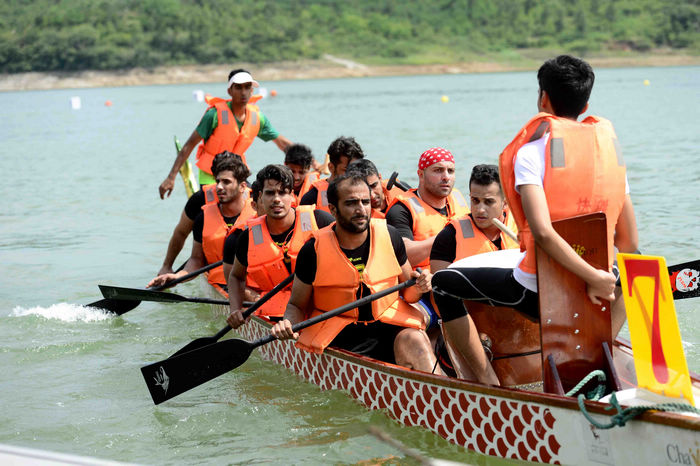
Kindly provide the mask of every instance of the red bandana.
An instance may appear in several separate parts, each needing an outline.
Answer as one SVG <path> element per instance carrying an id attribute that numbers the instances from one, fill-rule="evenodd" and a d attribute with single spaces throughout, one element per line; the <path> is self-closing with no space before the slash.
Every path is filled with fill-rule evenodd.
<path id="1" fill-rule="evenodd" d="M 451 152 L 443 148 L 439 147 L 435 147 L 427 150 L 421 154 L 419 161 L 418 168 L 422 170 L 436 163 L 445 161 L 454 163 L 454 158 Z"/>

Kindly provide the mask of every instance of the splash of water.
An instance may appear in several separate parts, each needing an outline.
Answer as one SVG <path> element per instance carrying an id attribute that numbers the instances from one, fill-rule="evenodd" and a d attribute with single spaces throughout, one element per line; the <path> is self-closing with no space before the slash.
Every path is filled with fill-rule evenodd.
<path id="1" fill-rule="evenodd" d="M 20 306 L 15 307 L 12 311 L 11 316 L 17 317 L 32 316 L 39 316 L 48 319 L 55 319 L 67 322 L 78 322 L 76 321 L 88 322 L 101 321 L 113 318 L 113 314 L 100 309 L 67 303 L 60 303 L 45 307 L 40 306 L 29 308 L 24 308 Z"/>

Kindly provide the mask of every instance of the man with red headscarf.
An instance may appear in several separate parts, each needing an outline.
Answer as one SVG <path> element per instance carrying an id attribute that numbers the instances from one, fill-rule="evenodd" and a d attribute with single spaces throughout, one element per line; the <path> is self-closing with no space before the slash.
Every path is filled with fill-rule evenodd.
<path id="1" fill-rule="evenodd" d="M 425 151 L 420 157 L 417 172 L 419 180 L 418 188 L 396 195 L 386 213 L 387 223 L 398 230 L 404 241 L 409 261 L 414 269 L 418 267 L 429 269 L 429 255 L 436 236 L 451 219 L 461 217 L 469 213 L 468 205 L 462 194 L 454 187 L 455 177 L 455 162 L 451 152 L 441 147 L 435 147 Z"/>

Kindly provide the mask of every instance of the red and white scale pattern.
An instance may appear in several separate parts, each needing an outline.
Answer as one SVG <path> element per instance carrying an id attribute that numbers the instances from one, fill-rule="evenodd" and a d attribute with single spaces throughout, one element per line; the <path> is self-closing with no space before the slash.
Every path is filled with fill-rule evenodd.
<path id="1" fill-rule="evenodd" d="M 337 389 L 346 391 L 370 409 L 387 409 L 390 415 L 405 425 L 425 427 L 454 443 L 486 455 L 539 462 L 560 464 L 558 457 L 560 445 L 556 438 L 554 427 L 555 419 L 549 409 L 536 404 L 501 398 L 408 379 L 326 354 L 319 355 L 300 350 L 290 341 L 273 343 L 257 348 L 263 358 L 277 362 L 323 389 Z M 251 341 L 269 334 L 269 328 L 253 318 L 248 324 L 237 330 L 243 337 Z"/>

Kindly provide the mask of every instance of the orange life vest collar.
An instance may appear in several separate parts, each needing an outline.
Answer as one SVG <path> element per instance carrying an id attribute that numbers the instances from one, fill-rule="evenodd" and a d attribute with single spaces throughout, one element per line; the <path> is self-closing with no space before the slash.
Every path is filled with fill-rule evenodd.
<path id="1" fill-rule="evenodd" d="M 213 105 L 209 108 L 215 108 L 217 112 L 217 126 L 207 140 L 200 143 L 197 153 L 197 166 L 207 173 L 212 174 L 211 167 L 215 155 L 227 150 L 241 156 L 244 163 L 246 163 L 245 153 L 259 132 L 260 126 L 260 115 L 258 107 L 247 103 L 245 112 L 246 116 L 243 124 L 239 131 L 237 121 L 228 104 L 231 100 L 213 99 Z"/>
<path id="2" fill-rule="evenodd" d="M 606 213 L 607 223 L 609 262 L 612 266 L 614 249 L 613 244 L 615 227 L 625 199 L 625 182 L 626 170 L 617 138 L 612 124 L 602 117 L 590 116 L 579 122 L 545 113 L 539 113 L 522 128 L 514 139 L 504 150 L 499 159 L 501 181 L 507 201 L 519 229 L 521 240 L 521 250 L 527 253 L 519 267 L 525 272 L 534 274 L 536 270 L 534 240 L 526 220 L 520 195 L 515 189 L 514 165 L 518 151 L 524 144 L 538 140 L 549 132 L 549 138 L 546 146 L 543 187 L 552 221 L 600 211 Z"/>

